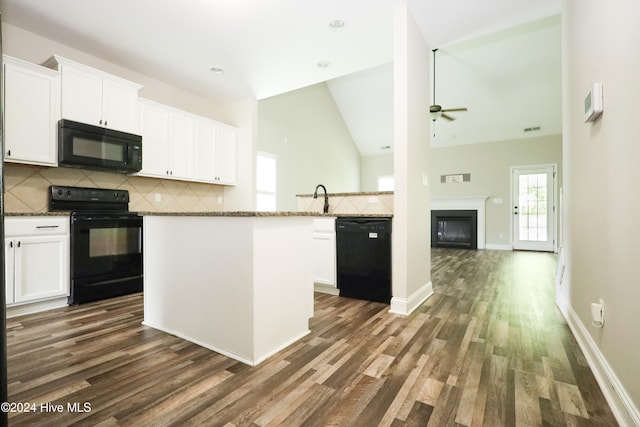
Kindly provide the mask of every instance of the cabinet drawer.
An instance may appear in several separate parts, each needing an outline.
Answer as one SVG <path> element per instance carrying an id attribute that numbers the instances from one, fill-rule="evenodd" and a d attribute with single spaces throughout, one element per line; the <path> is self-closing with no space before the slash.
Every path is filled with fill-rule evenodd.
<path id="1" fill-rule="evenodd" d="M 65 216 L 59 217 L 36 217 L 14 218 L 5 218 L 5 236 L 9 237 L 16 236 L 57 235 L 69 233 L 69 218 Z"/>
<path id="2" fill-rule="evenodd" d="M 335 218 L 314 218 L 314 232 L 328 232 L 335 233 Z"/>

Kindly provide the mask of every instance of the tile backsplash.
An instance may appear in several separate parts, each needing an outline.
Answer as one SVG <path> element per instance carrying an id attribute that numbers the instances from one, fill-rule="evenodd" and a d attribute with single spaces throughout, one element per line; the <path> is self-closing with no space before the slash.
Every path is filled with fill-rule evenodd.
<path id="1" fill-rule="evenodd" d="M 394 211 L 394 204 L 393 193 L 389 192 L 382 192 L 378 193 L 345 193 L 329 194 L 329 213 L 335 215 L 365 214 L 368 215 L 392 215 Z M 322 212 L 324 201 L 322 194 L 316 199 L 309 195 L 297 195 L 298 211 L 307 212 Z"/>
<path id="2" fill-rule="evenodd" d="M 48 189 L 50 185 L 58 185 L 97 188 L 126 189 L 130 192 L 129 210 L 140 212 L 199 212 L 222 211 L 224 207 L 224 187 L 210 184 L 133 176 L 116 173 L 61 167 L 43 167 L 10 163 L 4 163 L 5 189 L 5 213 L 43 213 L 48 211 Z"/>

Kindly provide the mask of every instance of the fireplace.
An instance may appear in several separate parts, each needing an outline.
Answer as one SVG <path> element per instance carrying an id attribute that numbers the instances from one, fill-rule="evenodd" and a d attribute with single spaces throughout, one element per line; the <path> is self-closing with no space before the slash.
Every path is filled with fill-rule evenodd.
<path id="1" fill-rule="evenodd" d="M 431 247 L 437 247 L 474 249 L 478 249 L 477 216 L 477 210 L 431 210 Z"/>

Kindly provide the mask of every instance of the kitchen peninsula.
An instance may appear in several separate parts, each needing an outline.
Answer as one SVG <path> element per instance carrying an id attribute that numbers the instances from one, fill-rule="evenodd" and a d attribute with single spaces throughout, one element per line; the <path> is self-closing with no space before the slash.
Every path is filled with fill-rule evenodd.
<path id="1" fill-rule="evenodd" d="M 144 324 L 188 340 L 250 365 L 255 365 L 309 333 L 309 320 L 313 315 L 312 238 L 314 218 L 323 214 L 300 212 L 212 212 L 208 213 L 144 213 Z"/>

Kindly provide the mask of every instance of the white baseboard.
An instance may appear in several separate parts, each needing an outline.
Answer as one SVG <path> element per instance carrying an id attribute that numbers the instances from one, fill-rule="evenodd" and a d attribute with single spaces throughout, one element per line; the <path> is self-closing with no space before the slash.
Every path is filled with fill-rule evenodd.
<path id="1" fill-rule="evenodd" d="M 502 250 L 509 251 L 513 250 L 512 246 L 509 244 L 486 244 L 485 249 L 492 250 Z"/>
<path id="2" fill-rule="evenodd" d="M 206 343 L 181 333 L 155 325 L 143 321 L 142 324 L 149 327 L 156 329 L 163 332 L 191 342 L 198 345 L 251 366 L 256 366 L 263 361 L 297 341 L 310 333 L 310 329 L 303 332 L 298 336 L 293 338 L 265 354 L 258 357 L 253 357 L 252 359 L 241 356 L 237 354 Z"/>
<path id="3" fill-rule="evenodd" d="M 616 419 L 621 426 L 640 426 L 640 413 L 613 370 L 591 336 L 583 323 L 563 296 L 557 294 L 556 304 L 565 318 L 589 365 Z"/>
<path id="4" fill-rule="evenodd" d="M 332 285 L 315 282 L 314 285 L 314 291 L 317 292 L 324 293 L 332 295 L 339 295 L 339 290 L 335 285 L 331 284 Z"/>
<path id="5" fill-rule="evenodd" d="M 151 324 L 143 320 L 142 324 L 149 327 L 191 342 L 200 346 L 221 354 L 251 366 L 255 366 L 257 364 L 248 358 L 239 355 L 235 353 L 231 352 L 225 350 L 200 341 L 184 334 L 177 332 L 167 328 L 160 327 L 156 325 Z"/>
<path id="6" fill-rule="evenodd" d="M 260 356 L 255 359 L 253 366 L 255 366 L 261 363 L 270 357 L 284 349 L 289 346 L 293 344 L 312 332 L 308 330 L 293 338 L 287 342 L 284 343 L 278 347 L 272 350 L 266 354 Z"/>
<path id="7" fill-rule="evenodd" d="M 9 306 L 6 309 L 6 317 L 8 318 L 50 310 L 64 307 L 68 307 L 68 297 L 64 296 L 58 298 L 34 302 L 26 303 L 21 305 Z"/>
<path id="8" fill-rule="evenodd" d="M 409 315 L 433 294 L 433 289 L 432 282 L 430 281 L 419 289 L 406 299 L 396 297 L 392 297 L 389 312 L 402 315 Z"/>

